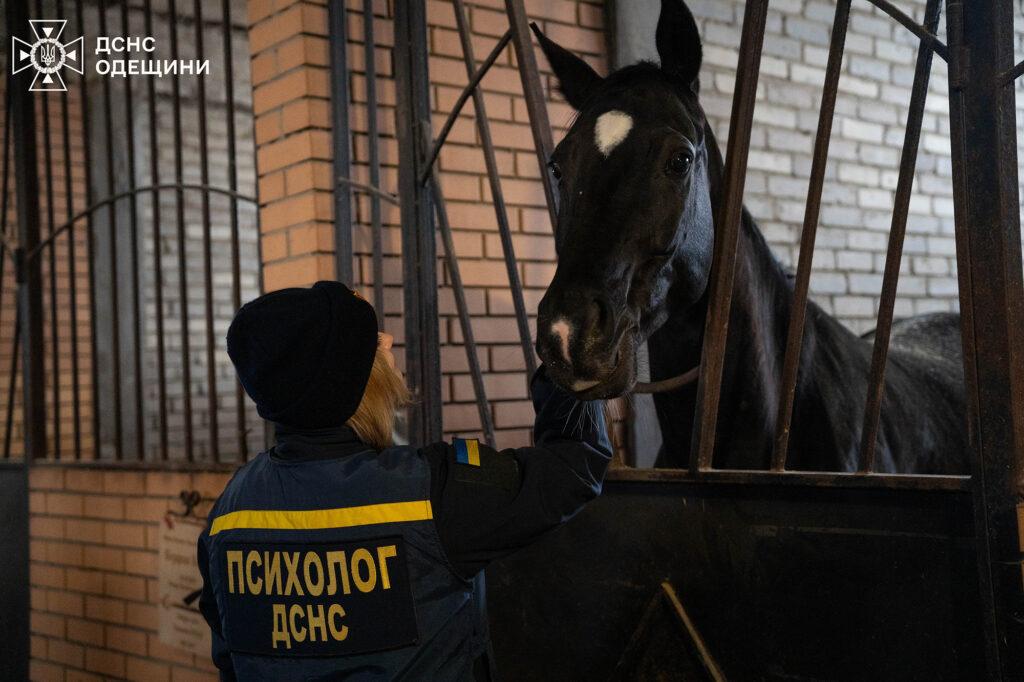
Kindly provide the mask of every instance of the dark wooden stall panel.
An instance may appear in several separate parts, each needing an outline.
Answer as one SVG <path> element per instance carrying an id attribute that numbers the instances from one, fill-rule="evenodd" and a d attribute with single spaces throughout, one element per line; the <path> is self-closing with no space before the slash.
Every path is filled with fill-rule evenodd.
<path id="1" fill-rule="evenodd" d="M 662 580 L 670 581 L 714 657 L 730 680 L 782 679 L 911 680 L 981 679 L 985 672 L 968 493 L 737 485 L 674 485 L 611 481 L 600 499 L 540 543 L 487 570 L 490 618 L 497 664 L 503 680 L 608 680 Z M 622 679 L 647 679 L 659 670 L 667 679 L 703 678 L 684 630 L 672 618 L 657 616 L 651 623 L 638 659 Z"/>

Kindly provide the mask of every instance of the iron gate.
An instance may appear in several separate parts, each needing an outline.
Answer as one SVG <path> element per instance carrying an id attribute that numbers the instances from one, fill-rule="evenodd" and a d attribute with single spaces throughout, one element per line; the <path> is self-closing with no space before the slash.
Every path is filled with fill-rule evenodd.
<path id="1" fill-rule="evenodd" d="M 984 654 L 992 677 L 1022 669 L 1021 652 L 1021 558 L 1014 510 L 1022 492 L 1019 446 L 1024 427 L 1019 387 L 1024 369 L 1016 353 L 1022 296 L 1013 83 L 1024 67 L 1012 63 L 1012 2 L 997 0 L 966 4 L 953 0 L 946 3 L 948 45 L 936 35 L 941 7 L 939 0 L 928 0 L 922 24 L 886 0 L 866 0 L 920 39 L 899 171 L 866 402 L 859 470 L 852 472 L 797 472 L 785 467 L 813 252 L 851 0 L 837 0 L 795 279 L 794 309 L 787 340 L 774 451 L 770 469 L 761 471 L 715 469 L 712 460 L 747 160 L 768 0 L 747 0 L 744 18 L 725 167 L 726 182 L 716 227 L 715 256 L 698 389 L 697 442 L 686 470 L 614 468 L 610 473 L 607 498 L 633 500 L 625 510 L 604 499 L 585 517 L 610 521 L 634 511 L 637 523 L 661 495 L 695 495 L 695 484 L 713 484 L 708 497 L 760 497 L 760 490 L 775 490 L 782 500 L 825 499 L 816 512 L 828 519 L 829 504 L 842 507 L 847 499 L 893 504 L 907 513 L 945 503 L 961 515 L 926 532 L 949 533 L 954 546 L 972 537 L 978 572 L 958 562 L 954 576 L 980 585 L 980 591 L 960 605 L 982 604 L 976 625 L 984 631 Z M 480 82 L 508 42 L 514 45 L 538 158 L 543 168 L 553 146 L 522 2 L 505 0 L 509 28 L 481 64 L 474 57 L 463 1 L 452 0 L 468 82 L 436 136 L 431 133 L 425 9 L 420 3 L 396 3 L 394 19 L 394 71 L 397 94 L 396 123 L 400 157 L 397 196 L 381 191 L 379 162 L 371 153 L 369 183 L 354 181 L 347 151 L 348 131 L 336 129 L 336 206 L 344 207 L 353 188 L 370 196 L 373 206 L 375 300 L 381 305 L 379 201 L 401 205 L 407 378 L 422 399 L 410 416 L 410 439 L 428 442 L 441 437 L 434 229 L 440 231 L 484 435 L 493 440 L 493 427 L 443 198 L 434 165 L 463 103 L 473 99 L 478 138 L 483 149 L 526 367 L 535 367 L 528 324 Z M 972 449 L 973 476 L 931 476 L 876 473 L 874 452 L 899 269 L 931 64 L 935 55 L 949 64 L 957 244 L 965 369 L 970 406 L 966 421 Z M 529 610 L 542 604 L 520 602 L 523 583 L 560 590 L 530 562 L 511 560 L 495 570 L 498 599 L 515 600 L 521 607 L 497 611 L 495 629 L 519 643 L 518 652 L 541 643 L 529 635 Z M 344 16 L 336 11 L 332 20 L 335 75 L 344 72 Z M 580 540 L 601 523 L 580 521 L 562 530 L 560 545 L 583 551 Z M 528 554 L 537 562 L 554 551 L 566 571 L 579 568 L 584 555 L 560 551 L 551 544 Z M 376 121 L 374 61 L 366 54 L 368 121 Z M 352 259 L 350 237 L 339 237 L 339 273 Z M 372 2 L 364 2 L 365 46 L 373 42 Z M 541 174 L 553 224 L 557 199 L 547 175 Z M 524 675 L 539 669 L 517 658 L 511 669 Z M 973 529 L 962 516 L 973 499 Z M 339 86 L 334 101 L 346 101 L 349 93 Z M 564 644 L 551 651 L 551 657 L 563 656 Z M 370 150 L 374 150 L 377 132 L 371 128 Z M 537 630 L 553 636 L 550 624 Z M 870 533 L 885 532 L 873 522 Z M 958 633 L 969 641 L 970 628 Z M 581 598 L 570 590 L 568 601 Z"/>
<path id="2" fill-rule="evenodd" d="M 0 216 L 0 384 L 4 426 L 0 456 L 0 489 L 5 521 L 0 548 L 6 578 L 0 589 L 5 647 L 0 678 L 28 679 L 28 470 L 43 461 L 69 466 L 225 469 L 265 443 L 263 429 L 226 360 L 223 331 L 241 302 L 261 290 L 245 2 L 69 0 L 37 0 L 5 4 L 4 45 L 15 35 L 34 43 L 29 18 L 64 19 L 57 38 L 85 37 L 85 76 L 70 78 L 66 92 L 29 92 L 35 69 L 16 75 L 4 68 L 3 199 Z M 92 61 L 98 36 L 153 36 L 159 57 L 214 63 L 209 73 L 191 80 L 99 77 Z"/>

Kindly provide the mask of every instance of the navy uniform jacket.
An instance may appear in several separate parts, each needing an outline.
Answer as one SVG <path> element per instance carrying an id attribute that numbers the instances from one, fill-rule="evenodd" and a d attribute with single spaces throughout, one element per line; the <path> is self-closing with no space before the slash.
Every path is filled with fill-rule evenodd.
<path id="1" fill-rule="evenodd" d="M 611 453 L 600 403 L 581 403 L 554 386 L 540 370 L 531 385 L 536 417 L 533 447 L 497 451 L 471 440 L 420 448 L 396 447 L 379 452 L 360 442 L 349 428 L 297 432 L 279 426 L 276 445 L 238 470 L 211 511 L 207 528 L 199 540 L 199 565 L 205 582 L 199 605 L 213 632 L 213 657 L 224 679 L 256 680 L 471 679 L 488 643 L 481 569 L 563 523 L 598 494 Z"/>

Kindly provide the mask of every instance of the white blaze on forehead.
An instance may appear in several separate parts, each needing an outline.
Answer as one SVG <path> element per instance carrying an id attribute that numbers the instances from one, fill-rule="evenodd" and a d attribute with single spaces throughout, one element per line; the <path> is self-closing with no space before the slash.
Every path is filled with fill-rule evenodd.
<path id="1" fill-rule="evenodd" d="M 599 151 L 607 158 L 612 150 L 625 139 L 633 126 L 633 120 L 631 116 L 621 111 L 613 110 L 600 115 L 597 120 L 595 128 L 595 141 Z"/>
<path id="2" fill-rule="evenodd" d="M 552 333 L 559 337 L 562 354 L 566 361 L 571 364 L 571 360 L 569 350 L 569 341 L 571 333 L 571 326 L 563 317 L 551 324 L 551 329 Z"/>

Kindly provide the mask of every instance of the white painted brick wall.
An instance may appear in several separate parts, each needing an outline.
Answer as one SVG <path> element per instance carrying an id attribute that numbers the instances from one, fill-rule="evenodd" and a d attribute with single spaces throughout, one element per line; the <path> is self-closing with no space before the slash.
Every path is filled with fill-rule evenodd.
<path id="1" fill-rule="evenodd" d="M 853 3 L 836 107 L 811 284 L 812 298 L 858 332 L 874 328 L 918 42 L 909 32 L 867 3 Z M 784 0 L 770 3 L 758 90 L 745 199 L 777 256 L 788 265 L 796 261 L 835 3 L 812 0 Z M 935 57 L 925 114 L 901 272 L 896 315 L 957 309 L 957 296 L 946 65 Z M 744 1 L 740 0 L 687 0 L 700 26 L 705 51 L 701 82 L 702 101 L 725 149 Z M 644 23 L 654 27 L 659 1 L 638 0 L 618 8 L 618 22 L 632 22 L 634 35 L 642 35 Z M 908 0 L 899 6 L 922 21 L 924 0 Z M 619 64 L 634 61 L 633 46 L 620 44 Z"/>

